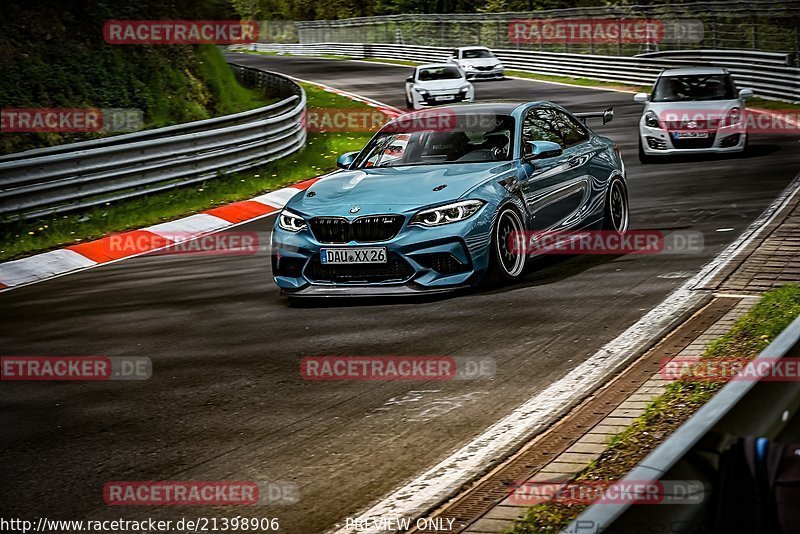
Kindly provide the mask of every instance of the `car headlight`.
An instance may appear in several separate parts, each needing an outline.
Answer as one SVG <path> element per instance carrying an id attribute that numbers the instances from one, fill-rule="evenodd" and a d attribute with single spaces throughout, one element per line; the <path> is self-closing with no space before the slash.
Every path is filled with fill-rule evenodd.
<path id="1" fill-rule="evenodd" d="M 422 210 L 413 216 L 409 224 L 430 227 L 453 223 L 465 220 L 469 218 L 479 211 L 479 210 L 486 202 L 479 200 L 466 200 L 432 208 Z"/>
<path id="2" fill-rule="evenodd" d="M 463 85 L 465 86 L 461 87 L 459 91 L 462 92 L 468 92 L 470 86 L 468 85 Z"/>
<path id="3" fill-rule="evenodd" d="M 497 64 L 495 65 L 494 65 L 493 69 L 499 69 L 503 67 L 503 65 L 501 64 Z"/>
<path id="4" fill-rule="evenodd" d="M 660 124 L 659 119 L 656 113 L 652 111 L 648 111 L 645 115 L 645 125 L 652 128 L 659 128 Z"/>
<path id="5" fill-rule="evenodd" d="M 474 65 L 466 64 L 468 65 L 464 65 L 463 68 L 469 70 L 474 70 L 476 67 Z"/>
<path id="6" fill-rule="evenodd" d="M 304 219 L 300 216 L 290 211 L 284 209 L 279 216 L 279 227 L 290 232 L 297 232 L 308 227 Z"/>
<path id="7" fill-rule="evenodd" d="M 415 91 L 422 95 L 427 95 L 428 93 L 428 91 L 424 89 L 420 88 L 415 88 Z"/>
<path id="8" fill-rule="evenodd" d="M 729 126 L 740 123 L 742 119 L 742 115 L 740 107 L 732 107 L 727 113 L 724 122 L 724 126 Z"/>

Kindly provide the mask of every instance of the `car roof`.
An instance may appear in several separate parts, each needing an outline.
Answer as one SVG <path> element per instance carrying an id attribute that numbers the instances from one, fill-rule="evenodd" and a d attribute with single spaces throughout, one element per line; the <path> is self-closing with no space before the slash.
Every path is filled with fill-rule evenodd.
<path id="1" fill-rule="evenodd" d="M 483 102 L 481 103 L 472 103 L 459 105 L 441 106 L 432 109 L 446 109 L 450 110 L 457 115 L 466 115 L 474 112 L 481 113 L 485 113 L 489 112 L 502 115 L 511 115 L 514 110 L 520 106 L 523 102 Z"/>
<path id="2" fill-rule="evenodd" d="M 489 48 L 484 46 L 480 46 L 474 45 L 476 46 L 469 46 L 459 47 L 456 49 L 461 50 L 467 50 L 476 49 L 489 50 Z"/>
<path id="3" fill-rule="evenodd" d="M 497 102 L 487 102 L 459 104 L 443 106 L 409 112 L 409 114 L 418 113 L 424 115 L 424 114 L 439 111 L 444 111 L 460 116 L 475 113 L 492 113 L 500 115 L 511 115 L 515 110 L 527 102 L 515 101 L 499 101 Z"/>
<path id="4" fill-rule="evenodd" d="M 697 67 L 693 67 L 670 69 L 666 69 L 662 71 L 661 76 L 672 76 L 695 75 L 712 75 L 727 74 L 728 72 L 726 68 L 708 66 L 708 67 L 701 66 Z"/>
<path id="5" fill-rule="evenodd" d="M 562 110 L 561 106 L 549 101 L 497 101 L 493 102 L 488 102 L 459 104 L 444 106 L 438 106 L 434 108 L 413 111 L 395 118 L 387 122 L 381 129 L 382 130 L 399 119 L 406 118 L 410 115 L 419 114 L 424 116 L 432 112 L 443 111 L 459 116 L 463 116 L 471 114 L 492 113 L 490 114 L 511 116 L 520 108 L 531 106 L 552 106 Z"/>

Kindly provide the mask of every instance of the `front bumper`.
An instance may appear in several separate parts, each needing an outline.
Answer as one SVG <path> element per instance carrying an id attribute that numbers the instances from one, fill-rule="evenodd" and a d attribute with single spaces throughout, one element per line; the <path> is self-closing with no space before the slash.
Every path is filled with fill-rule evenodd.
<path id="1" fill-rule="evenodd" d="M 473 102 L 473 96 L 471 91 L 464 92 L 458 91 L 460 92 L 444 92 L 430 93 L 423 95 L 417 92 L 414 96 L 414 103 L 416 108 L 447 105 L 465 102 Z"/>
<path id="2" fill-rule="evenodd" d="M 640 123 L 640 140 L 644 153 L 649 156 L 686 154 L 697 153 L 733 153 L 742 152 L 746 146 L 747 132 L 743 126 L 739 125 L 720 127 L 715 130 L 708 130 L 708 137 L 697 139 L 676 139 L 673 132 L 659 128 L 653 128 Z"/>
<path id="3" fill-rule="evenodd" d="M 465 75 L 468 80 L 489 79 L 500 79 L 504 78 L 504 68 L 501 67 L 496 69 L 488 70 L 465 70 Z"/>
<path id="4" fill-rule="evenodd" d="M 434 228 L 426 228 L 405 225 L 393 239 L 384 242 L 333 244 L 319 242 L 309 229 L 294 233 L 274 227 L 272 239 L 272 265 L 274 281 L 285 295 L 314 297 L 343 296 L 408 295 L 455 290 L 473 284 L 483 276 L 488 265 L 488 249 L 490 220 L 484 207 L 477 215 L 465 221 Z M 359 265 L 323 265 L 320 260 L 321 248 L 359 248 L 363 247 L 387 247 L 387 263 Z"/>

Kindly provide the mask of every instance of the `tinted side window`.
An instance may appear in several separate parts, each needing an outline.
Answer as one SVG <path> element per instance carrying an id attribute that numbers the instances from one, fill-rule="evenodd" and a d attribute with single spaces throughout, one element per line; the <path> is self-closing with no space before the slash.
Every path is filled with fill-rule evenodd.
<path id="1" fill-rule="evenodd" d="M 583 126 L 570 116 L 556 109 L 543 107 L 530 110 L 523 120 L 522 142 L 537 141 L 548 141 L 557 143 L 565 148 L 588 140 L 589 136 Z"/>
<path id="2" fill-rule="evenodd" d="M 522 130 L 522 141 L 527 143 L 533 141 L 549 141 L 561 144 L 562 141 L 560 132 L 555 121 L 556 117 L 553 109 L 545 108 L 535 108 L 528 111 L 523 119 Z"/>
<path id="3" fill-rule="evenodd" d="M 565 148 L 587 141 L 589 137 L 584 127 L 576 120 L 562 112 L 557 111 L 556 113 L 560 118 L 559 125 L 563 141 L 562 146 Z"/>

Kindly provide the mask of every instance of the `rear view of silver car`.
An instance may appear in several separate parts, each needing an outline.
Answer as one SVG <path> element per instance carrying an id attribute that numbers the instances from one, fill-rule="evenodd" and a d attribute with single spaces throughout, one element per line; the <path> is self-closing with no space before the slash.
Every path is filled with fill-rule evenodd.
<path id="1" fill-rule="evenodd" d="M 693 153 L 742 153 L 747 145 L 747 130 L 745 112 L 745 99 L 754 96 L 751 89 L 737 89 L 727 69 L 712 67 L 694 67 L 664 70 L 655 82 L 652 94 L 639 93 L 634 96 L 634 100 L 645 105 L 639 128 L 639 158 L 642 163 L 653 162 L 659 156 Z"/>

